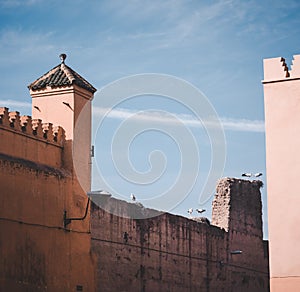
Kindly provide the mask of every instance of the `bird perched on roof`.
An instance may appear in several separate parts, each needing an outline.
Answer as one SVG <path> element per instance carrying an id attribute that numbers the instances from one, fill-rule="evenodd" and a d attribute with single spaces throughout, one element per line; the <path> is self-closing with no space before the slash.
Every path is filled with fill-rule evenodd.
<path id="1" fill-rule="evenodd" d="M 189 208 L 191 209 L 187 209 L 189 210 L 187 212 L 189 213 L 190 217 L 193 212 L 193 208 Z"/>
<path id="2" fill-rule="evenodd" d="M 202 213 L 206 211 L 205 209 L 198 209 L 197 207 L 196 211 L 201 214 Z"/>
<path id="3" fill-rule="evenodd" d="M 259 177 L 262 176 L 262 173 L 255 173 L 254 175 L 255 177 Z"/>
<path id="4" fill-rule="evenodd" d="M 132 201 L 136 201 L 136 198 L 134 194 L 132 193 L 131 193 L 130 197 Z"/>
<path id="5" fill-rule="evenodd" d="M 245 177 L 251 177 L 253 175 L 250 173 L 243 173 L 242 176 Z"/>

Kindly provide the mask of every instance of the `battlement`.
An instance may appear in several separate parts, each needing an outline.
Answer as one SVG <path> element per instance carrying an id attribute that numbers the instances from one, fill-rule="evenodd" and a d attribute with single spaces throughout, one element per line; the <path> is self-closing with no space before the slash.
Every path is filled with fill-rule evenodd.
<path id="1" fill-rule="evenodd" d="M 65 134 L 64 129 L 58 126 L 54 126 L 50 123 L 44 123 L 38 119 L 33 119 L 29 116 L 20 116 L 20 113 L 16 111 L 9 112 L 8 108 L 4 107 L 0 107 L 0 136 L 1 138 L 0 153 L 44 164 L 55 167 L 62 167 L 62 153 L 65 142 Z"/>
<path id="2" fill-rule="evenodd" d="M 282 57 L 264 59 L 264 78 L 263 83 L 267 83 L 274 82 L 291 80 L 300 78 L 300 55 L 294 55 L 291 67 L 291 70 L 289 70 L 284 58 Z"/>
<path id="3" fill-rule="evenodd" d="M 31 136 L 34 138 L 41 139 L 59 146 L 63 146 L 65 140 L 65 136 L 64 131 L 60 126 L 53 126 L 52 123 L 42 123 L 42 121 L 38 119 L 32 119 L 31 116 L 23 115 L 25 116 L 20 116 L 20 112 L 16 111 L 9 112 L 9 109 L 5 107 L 0 107 L 0 127 L 4 127 L 18 132 L 18 131 L 24 135 Z"/>

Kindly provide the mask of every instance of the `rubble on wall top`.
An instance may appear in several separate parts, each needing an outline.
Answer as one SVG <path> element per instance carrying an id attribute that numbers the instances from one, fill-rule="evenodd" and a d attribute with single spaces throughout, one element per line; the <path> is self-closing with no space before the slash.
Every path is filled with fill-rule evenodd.
<path id="1" fill-rule="evenodd" d="M 239 184 L 243 183 L 246 184 L 250 184 L 257 185 L 259 188 L 263 186 L 263 182 L 260 180 L 254 180 L 244 179 L 229 177 L 225 177 L 218 180 L 218 185 L 221 184 L 227 183 L 231 184 L 230 183 L 234 184 L 235 183 Z"/>
<path id="2" fill-rule="evenodd" d="M 20 112 L 16 111 L 9 112 L 8 108 L 4 107 L 0 107 L 0 127 L 9 128 L 26 135 L 31 136 L 35 138 L 39 138 L 44 140 L 50 142 L 57 144 L 61 146 L 64 144 L 65 138 L 65 133 L 63 128 L 59 126 L 53 126 L 52 123 L 42 123 L 42 121 L 38 119 L 32 119 L 31 116 L 23 115 L 25 116 L 20 116 Z"/>

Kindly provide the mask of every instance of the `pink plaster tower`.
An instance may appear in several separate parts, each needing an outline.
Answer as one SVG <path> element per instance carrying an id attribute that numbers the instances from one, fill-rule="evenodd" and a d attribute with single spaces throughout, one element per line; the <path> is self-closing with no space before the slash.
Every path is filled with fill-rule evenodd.
<path id="1" fill-rule="evenodd" d="M 300 291 L 300 230 L 299 225 L 300 213 L 299 209 L 300 203 L 299 183 L 300 179 L 300 68 L 300 55 L 295 55 L 292 64 L 290 72 L 283 58 L 264 59 L 264 77 L 263 84 L 264 88 L 265 110 L 266 150 L 267 181 L 268 193 L 268 216 L 269 236 L 270 258 L 270 283 L 271 291 Z"/>
<path id="2" fill-rule="evenodd" d="M 91 140 L 91 102 L 96 89 L 88 82 L 71 68 L 65 64 L 66 54 L 60 54 L 61 63 L 39 78 L 28 86 L 32 99 L 32 118 L 41 120 L 45 122 L 51 123 L 55 126 L 60 126 L 65 130 L 66 138 L 66 143 L 64 149 L 63 167 L 71 172 L 78 180 L 80 187 L 86 192 L 90 190 L 91 184 L 91 164 L 90 160 Z"/>

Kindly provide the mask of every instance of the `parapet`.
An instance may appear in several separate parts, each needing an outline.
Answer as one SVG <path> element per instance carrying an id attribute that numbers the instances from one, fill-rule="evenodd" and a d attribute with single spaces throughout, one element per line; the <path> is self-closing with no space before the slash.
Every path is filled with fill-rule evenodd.
<path id="1" fill-rule="evenodd" d="M 0 107 L 0 126 L 14 131 L 24 135 L 30 136 L 33 138 L 41 139 L 48 142 L 56 144 L 59 146 L 63 146 L 65 139 L 65 134 L 63 128 L 56 126 L 55 127 L 50 123 L 42 123 L 42 121 L 38 119 L 32 119 L 31 116 L 20 116 L 20 113 L 17 111 L 9 112 L 7 107 Z"/>
<path id="2" fill-rule="evenodd" d="M 52 167 L 59 168 L 63 167 L 63 156 L 65 141 L 65 132 L 61 127 L 55 126 L 55 127 L 50 123 L 42 123 L 42 121 L 38 119 L 33 119 L 29 116 L 20 116 L 18 111 L 9 112 L 8 108 L 0 107 L 0 153 L 9 157 L 30 161 Z"/>
<path id="3" fill-rule="evenodd" d="M 291 80 L 300 78 L 300 55 L 294 55 L 291 67 L 291 70 L 289 70 L 284 58 L 280 57 L 267 59 L 264 59 L 264 78 L 263 83 L 267 83 L 274 82 Z"/>

